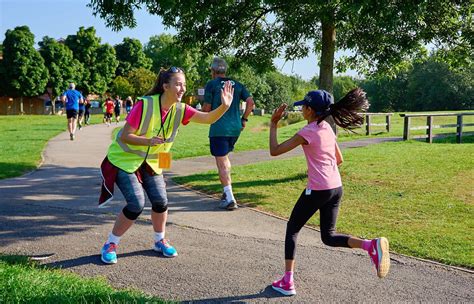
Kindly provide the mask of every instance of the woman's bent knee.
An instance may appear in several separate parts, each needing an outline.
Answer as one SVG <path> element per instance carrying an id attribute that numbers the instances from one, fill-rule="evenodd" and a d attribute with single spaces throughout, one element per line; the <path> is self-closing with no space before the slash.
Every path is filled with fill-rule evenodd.
<path id="1" fill-rule="evenodd" d="M 143 209 L 139 211 L 132 211 L 127 208 L 127 207 L 128 206 L 124 207 L 122 211 L 125 217 L 128 219 L 133 221 L 137 219 L 141 213 L 142 213 Z"/>

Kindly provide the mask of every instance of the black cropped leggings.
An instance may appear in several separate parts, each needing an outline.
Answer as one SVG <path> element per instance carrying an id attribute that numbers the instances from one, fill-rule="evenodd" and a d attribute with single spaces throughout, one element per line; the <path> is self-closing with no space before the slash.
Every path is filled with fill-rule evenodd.
<path id="1" fill-rule="evenodd" d="M 343 192 L 342 187 L 326 190 L 312 190 L 310 194 L 306 195 L 306 190 L 304 190 L 294 207 L 287 225 L 285 241 L 285 259 L 289 260 L 293 260 L 295 256 L 295 250 L 297 237 L 299 232 L 309 219 L 314 215 L 317 210 L 320 210 L 320 220 L 321 238 L 324 244 L 334 247 L 349 247 L 348 242 L 350 236 L 341 234 L 337 234 L 335 229 L 339 207 Z"/>

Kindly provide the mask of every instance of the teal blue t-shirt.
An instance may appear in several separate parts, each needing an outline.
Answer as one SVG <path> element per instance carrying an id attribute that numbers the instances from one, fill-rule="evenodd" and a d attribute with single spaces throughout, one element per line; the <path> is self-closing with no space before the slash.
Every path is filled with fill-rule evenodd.
<path id="1" fill-rule="evenodd" d="M 226 80 L 230 80 L 232 82 L 234 90 L 233 99 L 231 106 L 222 117 L 210 126 L 209 137 L 224 136 L 234 137 L 235 136 L 239 136 L 242 127 L 241 123 L 240 106 L 240 102 L 241 100 L 245 101 L 250 95 L 244 85 L 236 81 L 229 78 L 224 78 L 218 77 L 207 83 L 205 88 L 204 103 L 211 104 L 211 110 L 215 109 L 221 105 L 221 90 Z"/>

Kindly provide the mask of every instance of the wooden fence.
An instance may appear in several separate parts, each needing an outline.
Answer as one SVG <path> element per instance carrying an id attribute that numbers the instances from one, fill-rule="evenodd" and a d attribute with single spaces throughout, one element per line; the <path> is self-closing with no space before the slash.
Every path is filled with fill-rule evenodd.
<path id="1" fill-rule="evenodd" d="M 366 135 L 370 135 L 373 131 L 372 127 L 377 126 L 384 126 L 387 132 L 391 132 L 391 117 L 394 113 L 364 113 L 365 117 Z M 385 116 L 385 123 L 373 123 L 371 118 L 375 116 Z"/>
<path id="2" fill-rule="evenodd" d="M 45 102 L 43 99 L 36 97 L 23 97 L 23 103 L 21 103 L 21 97 L 16 98 L 6 97 L 0 97 L 0 115 L 5 115 L 34 114 L 45 114 Z"/>
<path id="3" fill-rule="evenodd" d="M 410 137 L 414 139 L 419 138 L 426 138 L 426 142 L 431 143 L 434 137 L 433 130 L 440 128 L 456 128 L 456 133 L 443 133 L 443 135 L 456 135 L 456 139 L 457 143 L 462 143 L 463 127 L 474 126 L 474 123 L 463 123 L 463 116 L 469 116 L 474 115 L 474 112 L 469 112 L 467 113 L 456 113 L 434 114 L 400 114 L 401 117 L 404 117 L 404 126 L 403 139 L 406 140 L 410 139 Z M 457 117 L 457 121 L 455 124 L 434 125 L 434 117 L 444 117 L 448 116 Z M 426 125 L 413 127 L 411 125 L 411 119 L 415 117 L 426 117 Z M 424 130 L 426 129 L 426 135 L 418 135 L 410 136 L 410 130 Z M 463 134 L 474 134 L 474 132 L 466 132 Z"/>

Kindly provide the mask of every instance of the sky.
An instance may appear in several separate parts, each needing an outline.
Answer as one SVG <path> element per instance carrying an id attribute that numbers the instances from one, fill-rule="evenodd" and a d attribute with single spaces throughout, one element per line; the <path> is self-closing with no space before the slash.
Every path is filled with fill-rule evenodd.
<path id="1" fill-rule="evenodd" d="M 160 17 L 150 15 L 144 10 L 140 10 L 135 13 L 137 20 L 137 27 L 132 29 L 126 28 L 118 32 L 113 31 L 105 26 L 105 22 L 101 18 L 93 16 L 92 9 L 87 7 L 89 0 L 0 0 L 0 43 L 5 39 L 5 32 L 18 26 L 27 25 L 35 36 L 35 43 L 40 42 L 45 35 L 57 39 L 66 37 L 77 32 L 80 26 L 88 27 L 93 26 L 96 30 L 96 35 L 101 38 L 101 42 L 113 45 L 121 43 L 124 37 L 138 38 L 144 45 L 151 36 L 164 33 L 175 34 L 176 30 L 172 28 L 164 28 Z M 274 60 L 275 66 L 282 72 L 289 75 L 298 75 L 307 80 L 318 74 L 319 70 L 314 52 L 306 58 L 287 62 L 278 58 Z M 345 75 L 357 76 L 357 72 L 349 71 Z"/>

